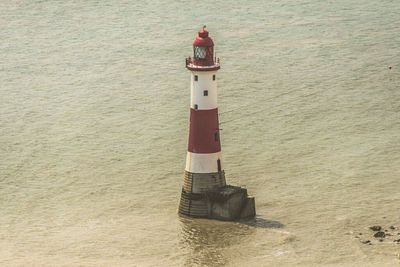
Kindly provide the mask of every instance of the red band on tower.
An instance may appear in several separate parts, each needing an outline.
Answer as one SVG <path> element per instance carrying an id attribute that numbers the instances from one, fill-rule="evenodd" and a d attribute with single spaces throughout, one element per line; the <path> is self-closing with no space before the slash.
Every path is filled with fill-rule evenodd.
<path id="1" fill-rule="evenodd" d="M 190 120 L 190 131 L 189 136 L 188 151 L 194 153 L 215 153 L 221 151 L 219 136 L 218 108 L 214 109 L 206 110 L 199 110 L 191 109 Z"/>

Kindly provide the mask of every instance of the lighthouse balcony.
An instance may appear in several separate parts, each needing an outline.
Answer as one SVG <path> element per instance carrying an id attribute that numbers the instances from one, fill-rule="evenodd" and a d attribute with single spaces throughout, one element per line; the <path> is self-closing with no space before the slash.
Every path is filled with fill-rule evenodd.
<path id="1" fill-rule="evenodd" d="M 214 59 L 213 60 L 199 59 L 188 57 L 187 59 L 186 57 L 185 64 L 186 68 L 193 71 L 211 71 L 220 69 L 220 62 L 219 58 L 214 57 Z"/>

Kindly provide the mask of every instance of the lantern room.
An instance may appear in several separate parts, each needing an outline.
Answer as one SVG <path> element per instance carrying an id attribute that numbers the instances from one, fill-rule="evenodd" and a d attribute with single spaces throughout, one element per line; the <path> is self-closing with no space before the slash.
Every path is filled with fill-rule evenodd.
<path id="1" fill-rule="evenodd" d="M 206 28 L 206 26 L 202 26 L 204 27 L 198 32 L 198 36 L 194 39 L 193 44 L 193 57 L 186 58 L 186 67 L 191 70 L 212 70 L 219 69 L 219 59 L 217 60 L 214 55 L 214 45 L 213 40 L 209 37 L 209 33 Z"/>

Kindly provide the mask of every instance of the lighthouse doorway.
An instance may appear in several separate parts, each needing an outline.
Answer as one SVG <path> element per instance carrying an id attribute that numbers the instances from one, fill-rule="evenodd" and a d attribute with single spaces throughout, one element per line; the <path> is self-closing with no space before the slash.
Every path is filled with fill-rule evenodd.
<path id="1" fill-rule="evenodd" d="M 221 172 L 222 167 L 221 169 L 221 163 L 220 159 L 217 160 L 218 172 Z"/>

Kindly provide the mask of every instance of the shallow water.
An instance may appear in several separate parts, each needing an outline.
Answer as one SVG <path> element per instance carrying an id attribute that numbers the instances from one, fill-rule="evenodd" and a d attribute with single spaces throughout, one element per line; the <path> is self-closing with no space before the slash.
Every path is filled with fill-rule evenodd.
<path id="1" fill-rule="evenodd" d="M 0 265 L 5 266 L 291 266 L 391 266 L 398 264 L 399 245 L 387 240 L 368 246 L 355 237 L 356 233 L 368 234 L 368 226 L 375 224 L 400 226 L 399 204 L 400 152 L 400 3 L 396 1 L 305 1 L 204 1 L 198 2 L 168 1 L 139 2 L 122 0 L 107 3 L 100 1 L 3 1 L 0 5 L 0 54 L 0 238 Z M 255 196 L 258 216 L 254 221 L 224 222 L 178 218 L 177 211 L 185 163 L 189 106 L 189 73 L 184 67 L 184 57 L 191 53 L 191 43 L 197 30 L 204 24 L 208 26 L 223 66 L 218 74 L 220 119 L 224 166 L 228 183 L 243 185 Z"/>

